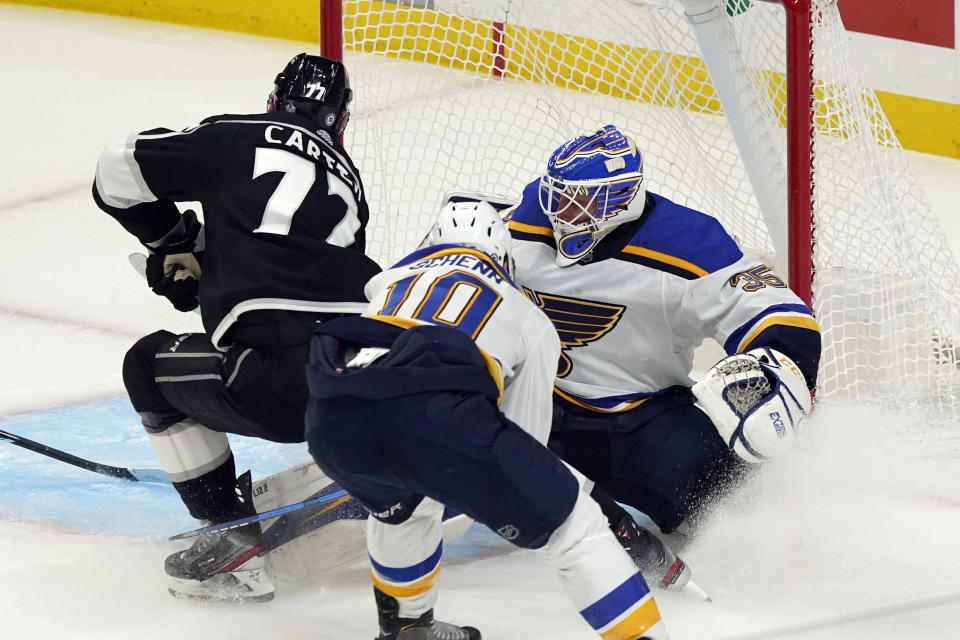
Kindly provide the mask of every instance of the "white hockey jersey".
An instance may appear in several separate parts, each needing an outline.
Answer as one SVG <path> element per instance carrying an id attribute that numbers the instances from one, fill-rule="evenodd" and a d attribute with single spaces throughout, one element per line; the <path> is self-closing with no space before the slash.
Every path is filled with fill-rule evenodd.
<path id="1" fill-rule="evenodd" d="M 575 404 L 600 412 L 623 412 L 674 386 L 690 386 L 694 351 L 705 338 L 714 338 L 730 354 L 761 346 L 771 346 L 794 358 L 812 386 L 820 353 L 819 329 L 809 309 L 767 266 L 746 257 L 716 219 L 649 192 L 645 211 L 641 218 L 618 227 L 598 244 L 590 261 L 559 268 L 555 262 L 555 242 L 550 223 L 538 205 L 537 180 L 526 187 L 521 203 L 508 214 L 518 282 L 531 298 L 553 321 L 561 338 L 562 354 L 557 372 L 556 393 Z"/>
<path id="2" fill-rule="evenodd" d="M 497 363 L 503 389 L 500 409 L 505 415 L 544 444 L 549 434 L 552 410 L 552 389 L 560 347 L 559 339 L 548 317 L 518 290 L 510 277 L 492 257 L 475 249 L 452 245 L 439 245 L 418 250 L 367 282 L 365 292 L 370 302 L 363 315 L 383 319 L 396 318 L 454 327 L 472 337 L 483 352 Z"/>

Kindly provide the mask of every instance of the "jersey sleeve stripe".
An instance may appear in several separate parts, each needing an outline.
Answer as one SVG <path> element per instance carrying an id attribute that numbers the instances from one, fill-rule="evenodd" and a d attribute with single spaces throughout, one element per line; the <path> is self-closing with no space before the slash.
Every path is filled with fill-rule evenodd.
<path id="1" fill-rule="evenodd" d="M 737 343 L 735 351 L 729 351 L 739 353 L 745 351 L 760 334 L 774 326 L 779 326 L 792 327 L 809 330 L 819 334 L 819 326 L 815 320 L 809 316 L 797 315 L 774 315 L 766 318 L 754 326 L 752 330 L 741 340 Z M 733 345 L 728 339 L 728 344 Z"/>
<path id="2" fill-rule="evenodd" d="M 646 248 L 628 245 L 620 251 L 628 256 L 625 259 L 689 279 L 694 279 L 708 275 L 708 271 L 688 261 L 660 252 Z"/>
<path id="3" fill-rule="evenodd" d="M 777 325 L 794 327 L 806 329 L 819 333 L 819 327 L 816 321 L 812 317 L 794 316 L 790 317 L 776 316 L 765 320 L 756 327 L 738 346 L 737 352 L 744 351 L 749 344 L 761 333 L 771 327 Z"/>
<path id="4" fill-rule="evenodd" d="M 134 157 L 134 150 L 138 136 L 134 134 L 121 143 L 114 143 L 106 147 L 99 160 L 95 179 L 97 191 L 103 202 L 112 207 L 126 209 L 137 204 L 156 201 L 157 197 L 151 192 L 144 179 L 140 168 Z"/>
<path id="5" fill-rule="evenodd" d="M 777 304 L 766 308 L 752 317 L 749 321 L 744 323 L 730 334 L 723 345 L 726 353 L 730 354 L 739 352 L 739 346 L 749 343 L 743 340 L 748 332 L 754 334 L 751 330 L 766 318 L 774 315 L 787 316 L 801 316 L 806 317 L 813 321 L 812 315 L 808 307 L 803 304 Z M 815 328 L 819 333 L 819 326 Z"/>

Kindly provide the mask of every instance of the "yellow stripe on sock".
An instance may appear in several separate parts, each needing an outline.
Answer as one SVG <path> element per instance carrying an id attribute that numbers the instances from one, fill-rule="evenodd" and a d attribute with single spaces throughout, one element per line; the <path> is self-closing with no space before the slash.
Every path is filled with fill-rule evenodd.
<path id="1" fill-rule="evenodd" d="M 605 640 L 635 640 L 661 620 L 660 614 L 653 597 L 649 597 L 646 601 L 620 622 L 600 634 Z"/>
<path id="2" fill-rule="evenodd" d="M 398 586 L 385 583 L 378 578 L 375 572 L 371 569 L 370 575 L 376 587 L 381 591 L 392 597 L 397 598 L 413 597 L 426 592 L 433 587 L 441 567 L 438 565 L 431 573 L 415 582 L 402 586 Z"/>

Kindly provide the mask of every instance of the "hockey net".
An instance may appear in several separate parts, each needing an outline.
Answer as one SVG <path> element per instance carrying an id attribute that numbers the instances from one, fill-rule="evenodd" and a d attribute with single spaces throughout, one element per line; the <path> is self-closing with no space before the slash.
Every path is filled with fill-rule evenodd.
<path id="1" fill-rule="evenodd" d="M 407 0 L 403 2 L 342 1 L 342 45 L 335 42 L 330 23 L 322 25 L 324 55 L 337 55 L 340 45 L 356 94 L 346 145 L 361 170 L 371 207 L 371 252 L 385 265 L 412 249 L 425 234 L 444 191 L 462 189 L 518 196 L 523 186 L 543 171 L 549 153 L 565 140 L 612 122 L 634 137 L 643 150 L 647 189 L 718 217 L 743 246 L 789 278 L 795 291 L 810 290 L 824 345 L 817 398 L 881 399 L 903 409 L 929 408 L 955 425 L 960 405 L 958 267 L 890 125 L 856 65 L 835 2 L 824 0 L 761 1 L 737 0 L 592 0 Z M 814 96 L 812 106 L 789 106 L 788 76 Z M 806 5 L 799 30 L 784 5 Z M 788 64 L 788 44 L 800 53 L 801 66 Z M 793 227 L 788 227 L 787 200 L 792 200 Z"/>

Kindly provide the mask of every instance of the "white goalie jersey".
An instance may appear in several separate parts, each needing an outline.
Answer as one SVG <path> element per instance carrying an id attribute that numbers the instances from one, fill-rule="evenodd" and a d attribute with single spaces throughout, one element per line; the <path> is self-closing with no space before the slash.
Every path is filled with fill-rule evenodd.
<path id="1" fill-rule="evenodd" d="M 370 317 L 390 317 L 454 327 L 473 338 L 482 351 L 497 362 L 504 389 L 500 409 L 510 419 L 544 444 L 549 435 L 552 413 L 551 394 L 560 348 L 559 339 L 549 319 L 517 289 L 508 273 L 490 256 L 475 249 L 452 245 L 437 245 L 418 250 L 367 282 L 365 291 L 370 302 L 364 315 Z"/>
<path id="2" fill-rule="evenodd" d="M 789 355 L 802 369 L 809 385 L 813 387 L 820 353 L 819 329 L 809 309 L 767 266 L 745 256 L 715 218 L 678 205 L 656 194 L 648 193 L 644 215 L 615 229 L 599 243 L 590 258 L 566 267 L 557 266 L 553 232 L 550 223 L 539 207 L 536 181 L 527 186 L 521 203 L 508 214 L 518 281 L 529 297 L 553 320 L 561 339 L 562 353 L 557 372 L 556 392 L 568 401 L 598 412 L 621 412 L 637 406 L 646 399 L 675 386 L 690 386 L 694 351 L 706 337 L 717 340 L 729 355 L 766 345 Z"/>

